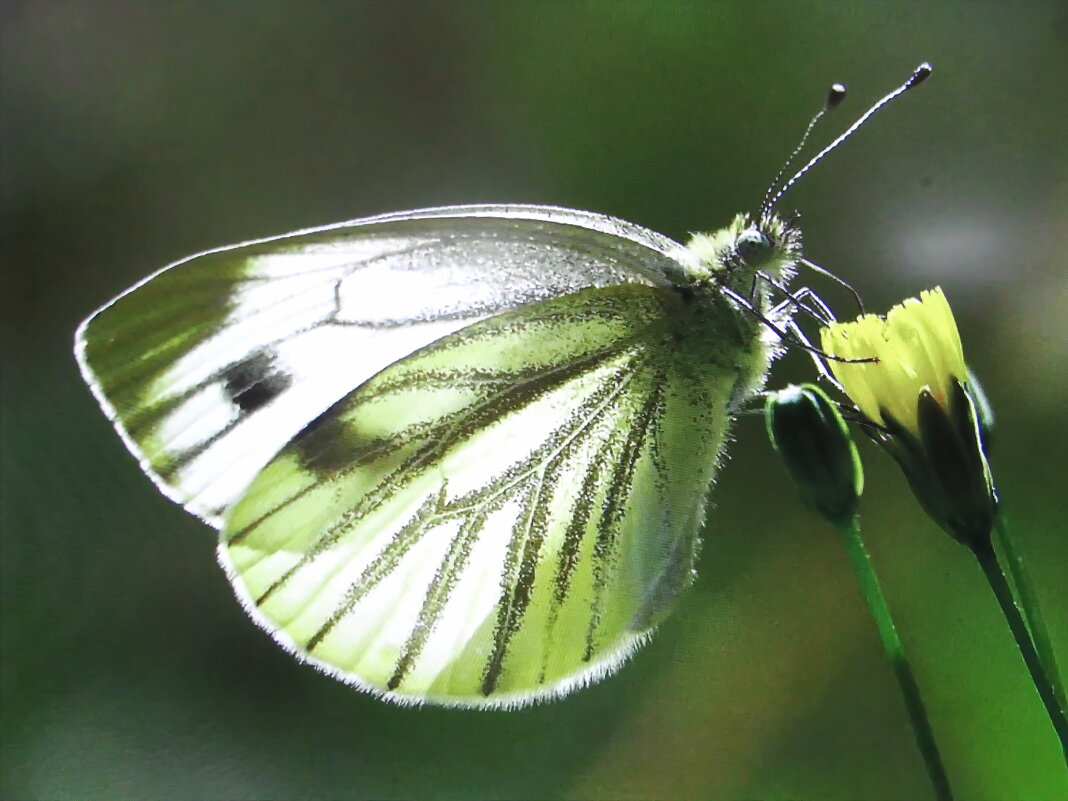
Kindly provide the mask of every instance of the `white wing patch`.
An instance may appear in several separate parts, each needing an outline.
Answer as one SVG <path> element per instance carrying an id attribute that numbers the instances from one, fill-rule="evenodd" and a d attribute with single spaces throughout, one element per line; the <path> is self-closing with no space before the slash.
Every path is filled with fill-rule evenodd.
<path id="1" fill-rule="evenodd" d="M 259 471 L 296 433 L 339 399 L 394 362 L 475 321 L 514 308 L 588 288 L 634 283 L 663 287 L 672 265 L 690 258 L 683 246 L 638 226 L 600 215 L 547 207 L 481 206 L 434 209 L 375 217 L 205 253 L 166 268 L 102 308 L 79 328 L 76 350 L 83 373 L 132 452 L 166 494 L 216 527 Z"/>

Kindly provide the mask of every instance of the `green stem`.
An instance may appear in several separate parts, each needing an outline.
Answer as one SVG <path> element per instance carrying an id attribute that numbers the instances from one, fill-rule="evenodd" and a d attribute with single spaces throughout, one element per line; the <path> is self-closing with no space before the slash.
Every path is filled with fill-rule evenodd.
<path id="1" fill-rule="evenodd" d="M 1059 704 L 1051 681 L 1044 669 L 1018 605 L 995 554 L 992 541 L 972 549 L 995 595 L 1058 737 L 1068 766 L 1068 714 L 1063 706 Z"/>
<path id="2" fill-rule="evenodd" d="M 900 688 L 918 748 L 922 756 L 937 799 L 941 801 L 951 801 L 953 797 L 951 789 L 916 681 L 873 567 L 870 556 L 862 540 L 858 521 L 855 516 L 850 523 L 837 525 L 837 531 L 853 565 L 862 593 L 876 624 L 886 657 L 892 668 Z"/>
<path id="3" fill-rule="evenodd" d="M 1040 606 L 1022 558 L 1009 535 L 1002 515 L 998 513 L 994 529 L 998 544 L 1005 558 L 1012 583 L 1016 588 L 1019 604 L 1022 608 L 1029 630 L 1040 660 L 1050 683 L 1059 709 L 1063 710 L 1068 709 L 1064 687 Z"/>

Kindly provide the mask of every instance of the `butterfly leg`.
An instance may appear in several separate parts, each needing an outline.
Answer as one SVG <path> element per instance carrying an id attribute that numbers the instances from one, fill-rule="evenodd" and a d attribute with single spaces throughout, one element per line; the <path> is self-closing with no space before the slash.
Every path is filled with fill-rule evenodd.
<path id="1" fill-rule="evenodd" d="M 837 321 L 837 317 L 819 295 L 811 288 L 806 286 L 796 291 L 792 291 L 781 281 L 774 278 L 764 271 L 757 271 L 753 277 L 749 293 L 749 300 L 755 301 L 757 282 L 761 280 L 785 296 L 786 300 L 772 308 L 772 315 L 781 314 L 789 309 L 790 305 L 805 312 L 822 324 Z M 815 308 L 803 302 L 807 297 Z"/>
<path id="2" fill-rule="evenodd" d="M 823 299 L 811 287 L 803 287 L 793 292 L 783 284 L 763 273 L 758 273 L 757 277 L 761 278 L 785 296 L 785 300 L 771 309 L 771 316 L 781 315 L 792 307 L 803 311 L 823 325 L 837 321 L 837 317 Z"/>
<path id="3" fill-rule="evenodd" d="M 809 343 L 806 336 L 790 336 L 793 331 L 776 322 L 767 315 L 754 306 L 752 302 L 742 294 L 726 286 L 721 286 L 720 291 L 736 303 L 745 311 L 765 325 L 782 340 L 785 344 L 798 346 L 810 352 L 817 354 L 825 359 L 847 363 L 873 363 L 878 361 L 876 357 L 853 359 L 837 356 L 827 352 Z"/>
<path id="4" fill-rule="evenodd" d="M 814 347 L 808 340 L 806 335 L 797 323 L 791 319 L 786 324 L 787 330 L 805 347 L 819 374 L 839 390 L 845 391 L 832 374 L 827 364 L 826 354 L 821 350 Z"/>

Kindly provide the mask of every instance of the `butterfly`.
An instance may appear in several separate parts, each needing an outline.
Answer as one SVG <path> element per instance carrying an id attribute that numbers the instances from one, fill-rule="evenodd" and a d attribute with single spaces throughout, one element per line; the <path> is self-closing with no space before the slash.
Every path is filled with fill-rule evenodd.
<path id="1" fill-rule="evenodd" d="M 666 617 L 693 575 L 707 500 L 735 412 L 761 389 L 799 302 L 785 287 L 802 257 L 800 228 L 773 213 L 767 199 L 758 216 L 740 215 L 715 234 L 696 234 L 685 244 L 608 215 L 547 206 L 471 205 L 386 214 L 209 251 L 167 266 L 114 299 L 80 324 L 75 349 L 82 375 L 129 450 L 162 493 L 219 531 L 218 559 L 247 613 L 285 649 L 340 680 L 394 702 L 510 708 L 565 694 L 614 671 Z"/>

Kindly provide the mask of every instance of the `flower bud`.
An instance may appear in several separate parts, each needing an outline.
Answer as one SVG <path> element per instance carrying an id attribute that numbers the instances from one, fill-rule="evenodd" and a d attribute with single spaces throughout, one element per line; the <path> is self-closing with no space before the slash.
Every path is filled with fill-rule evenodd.
<path id="1" fill-rule="evenodd" d="M 765 417 L 769 438 L 782 459 L 790 476 L 799 489 L 804 503 L 836 525 L 846 525 L 854 518 L 863 486 L 863 470 L 856 447 L 845 423 L 835 406 L 816 385 L 806 384 L 801 386 L 792 385 L 769 396 L 765 406 Z"/>

